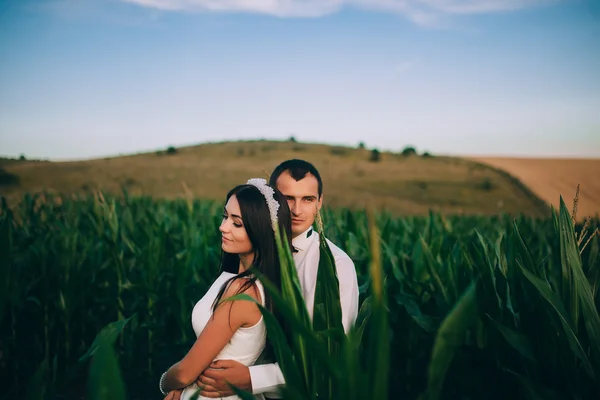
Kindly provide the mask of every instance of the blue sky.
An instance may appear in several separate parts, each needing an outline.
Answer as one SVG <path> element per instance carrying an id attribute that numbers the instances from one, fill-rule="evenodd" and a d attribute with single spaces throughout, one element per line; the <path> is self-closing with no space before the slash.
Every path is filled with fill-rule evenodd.
<path id="1" fill-rule="evenodd" d="M 400 150 L 409 144 L 436 154 L 600 157 L 600 1 L 588 0 L 99 0 L 0 0 L 0 155 L 57 160 L 81 159 L 139 152 L 211 141 L 266 138 L 285 139 L 293 135 L 300 141 L 355 145 L 360 141 L 383 150 Z"/>

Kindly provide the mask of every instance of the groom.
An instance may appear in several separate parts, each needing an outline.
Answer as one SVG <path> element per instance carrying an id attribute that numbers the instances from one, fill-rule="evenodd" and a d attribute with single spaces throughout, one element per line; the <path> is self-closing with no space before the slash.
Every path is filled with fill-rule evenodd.
<path id="1" fill-rule="evenodd" d="M 293 255 L 302 291 L 310 317 L 312 317 L 320 250 L 318 233 L 312 227 L 323 200 L 323 184 L 318 170 L 310 163 L 304 160 L 292 159 L 282 163 L 275 168 L 270 177 L 270 185 L 275 186 L 287 199 L 291 211 L 293 246 L 299 251 Z M 234 394 L 229 387 L 227 382 L 256 395 L 261 393 L 268 398 L 280 398 L 277 392 L 279 388 L 285 385 L 283 374 L 276 363 L 257 365 L 247 367 L 235 361 L 229 360 L 217 360 L 199 378 L 198 383 L 205 387 L 200 395 L 212 398 L 218 398 Z M 358 313 L 359 294 L 356 270 L 353 262 L 347 254 L 333 243 L 326 240 L 334 257 L 339 283 L 342 314 L 342 323 L 347 333 L 356 320 Z"/>

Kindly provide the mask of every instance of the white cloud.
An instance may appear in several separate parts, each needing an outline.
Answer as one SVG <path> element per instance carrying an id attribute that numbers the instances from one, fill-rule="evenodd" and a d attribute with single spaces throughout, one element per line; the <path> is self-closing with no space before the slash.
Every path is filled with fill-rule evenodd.
<path id="1" fill-rule="evenodd" d="M 144 6 L 167 10 L 227 12 L 237 12 L 256 13 L 270 15 L 280 17 L 317 17 L 327 15 L 340 9 L 345 0 L 122 0 Z"/>
<path id="2" fill-rule="evenodd" d="M 354 7 L 362 9 L 397 13 L 403 15 L 419 25 L 435 25 L 441 17 L 451 14 L 464 14 L 489 13 L 515 10 L 544 5 L 563 0 L 120 0 L 148 7 L 166 10 L 191 11 L 236 12 L 256 13 L 282 17 L 318 17 L 327 15 L 338 11 L 344 7 Z"/>
<path id="3" fill-rule="evenodd" d="M 558 0 L 420 0 L 419 3 L 436 10 L 443 12 L 455 14 L 464 14 L 487 13 L 505 11 L 511 11 L 531 7 L 549 4 Z"/>

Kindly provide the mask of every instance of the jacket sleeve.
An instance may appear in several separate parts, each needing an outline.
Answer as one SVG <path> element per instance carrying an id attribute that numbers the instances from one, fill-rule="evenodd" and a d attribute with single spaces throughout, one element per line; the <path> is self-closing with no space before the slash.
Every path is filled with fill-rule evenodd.
<path id="1" fill-rule="evenodd" d="M 344 254 L 335 257 L 336 268 L 339 282 L 340 294 L 340 300 L 342 312 L 342 321 L 346 334 L 347 334 L 356 321 L 358 315 L 359 297 L 359 293 L 357 275 L 354 263 L 350 257 Z"/>
<path id="2" fill-rule="evenodd" d="M 281 398 L 281 395 L 278 393 L 280 389 L 285 383 L 283 374 L 277 363 L 270 363 L 272 364 L 251 365 L 249 368 L 253 394 L 263 394 L 267 397 L 272 398 Z"/>

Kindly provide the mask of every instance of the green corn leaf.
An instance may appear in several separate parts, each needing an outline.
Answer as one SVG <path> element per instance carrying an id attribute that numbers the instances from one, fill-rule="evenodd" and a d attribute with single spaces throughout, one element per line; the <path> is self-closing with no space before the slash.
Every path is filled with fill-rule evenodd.
<path id="1" fill-rule="evenodd" d="M 548 284 L 531 273 L 518 262 L 517 263 L 524 275 L 534 287 L 542 297 L 552 308 L 556 313 L 561 323 L 566 337 L 573 353 L 583 364 L 585 371 L 594 379 L 595 375 L 592 366 L 580 341 L 571 325 L 571 321 L 562 303 L 559 298 L 550 288 Z"/>
<path id="2" fill-rule="evenodd" d="M 92 400 L 125 400 L 126 396 L 124 383 L 122 377 L 121 370 L 113 346 L 109 337 L 104 336 L 101 340 L 92 356 L 88 380 L 88 398 Z"/>
<path id="3" fill-rule="evenodd" d="M 250 392 L 241 389 L 229 383 L 228 384 L 229 388 L 238 396 L 239 396 L 241 400 L 256 400 L 255 396 Z"/>
<path id="4" fill-rule="evenodd" d="M 3 324 L 3 318 L 8 301 L 9 291 L 9 284 L 11 281 L 11 276 L 12 266 L 11 262 L 12 242 L 12 234 L 11 230 L 12 226 L 12 214 L 10 211 L 5 214 L 0 216 L 0 299 L 0 324 Z M 7 207 L 4 198 L 2 198 L 2 208 Z"/>
<path id="5" fill-rule="evenodd" d="M 313 354 L 324 351 L 314 337 L 312 342 L 313 346 L 310 345 L 310 340 L 311 332 L 304 331 L 297 335 L 305 338 L 305 347 L 299 352 L 290 345 L 288 339 L 281 326 L 273 314 L 253 298 L 245 294 L 239 294 L 221 300 L 226 301 L 244 300 L 254 302 L 259 308 L 263 316 L 267 331 L 268 338 L 275 354 L 276 361 L 277 361 L 286 381 L 285 392 L 298 392 L 305 398 L 312 398 L 313 388 L 308 384 L 309 382 L 302 367 L 302 360 L 298 359 L 307 356 L 312 347 Z M 287 319 L 289 317 L 297 320 L 292 313 L 283 316 Z"/>
<path id="6" fill-rule="evenodd" d="M 389 326 L 386 295 L 384 289 L 384 277 L 383 266 L 381 258 L 380 239 L 373 211 L 369 209 L 368 215 L 371 258 L 371 262 L 369 271 L 372 279 L 371 284 L 371 289 L 373 298 L 371 305 L 371 317 L 372 330 L 370 331 L 369 356 L 367 363 L 370 374 L 370 386 L 372 398 L 377 399 L 384 399 L 388 398 L 389 382 L 389 363 L 390 357 Z"/>
<path id="7" fill-rule="evenodd" d="M 476 285 L 472 283 L 443 321 L 436 335 L 430 363 L 428 369 L 428 377 L 426 390 L 424 398 L 428 400 L 437 400 L 442 398 L 442 389 L 444 384 L 445 376 L 450 365 L 458 348 L 463 342 L 466 332 L 472 325 L 476 319 L 477 314 L 476 301 Z"/>
<path id="8" fill-rule="evenodd" d="M 492 323 L 499 331 L 509 344 L 516 350 L 524 357 L 533 363 L 538 364 L 533 354 L 531 346 L 529 340 L 526 336 L 515 331 L 496 321 L 490 316 L 486 314 Z"/>
<path id="9" fill-rule="evenodd" d="M 598 294 L 598 291 L 600 283 L 600 270 L 599 243 L 599 239 L 600 235 L 596 234 L 590 243 L 589 247 L 588 266 L 587 270 L 588 270 L 587 276 L 591 287 L 593 297 L 596 298 Z"/>
<path id="10" fill-rule="evenodd" d="M 271 292 L 272 299 L 276 306 L 281 312 L 282 316 L 291 329 L 293 337 L 301 337 L 309 350 L 312 358 L 313 356 L 317 362 L 321 364 L 321 368 L 328 374 L 337 374 L 336 368 L 335 359 L 331 359 L 325 351 L 324 345 L 315 331 L 305 324 L 294 314 L 292 309 L 283 297 L 275 292 Z M 260 304 L 253 297 L 243 294 L 239 294 L 221 300 L 222 302 L 240 300 L 251 301 L 257 304 L 263 314 L 268 313 L 271 319 L 276 322 L 281 332 L 284 332 L 274 315 Z M 289 348 L 294 351 L 298 349 L 293 346 Z M 265 284 L 266 280 L 261 280 L 266 287 L 269 283 Z M 298 353 L 299 356 L 304 353 Z"/>
<path id="11" fill-rule="evenodd" d="M 48 362 L 45 358 L 40 364 L 31 378 L 30 382 L 27 386 L 27 390 L 25 398 L 28 400 L 42 400 L 47 398 L 48 385 L 49 369 Z"/>
<path id="12" fill-rule="evenodd" d="M 572 221 L 569 213 L 565 214 L 566 207 L 561 195 L 558 220 L 562 277 L 562 298 L 566 308 L 568 309 L 574 331 L 577 333 L 579 326 L 580 302 L 578 297 L 577 280 L 577 269 L 582 267 L 577 246 L 575 240 L 574 232 L 572 228 Z M 573 253 L 573 243 L 575 246 L 575 253 Z"/>
<path id="13" fill-rule="evenodd" d="M 520 374 L 510 370 L 506 370 L 506 372 L 513 374 L 519 381 L 522 385 L 524 394 L 526 399 L 531 400 L 561 400 L 562 398 L 555 392 L 548 388 L 536 384 L 526 377 Z"/>
<path id="14" fill-rule="evenodd" d="M 282 244 L 288 242 L 284 232 L 280 232 L 277 226 L 275 236 L 279 255 L 281 270 L 281 294 L 285 297 L 287 304 L 292 308 L 291 313 L 300 319 L 306 327 L 312 324 L 303 298 L 297 273 L 291 250 L 288 246 Z M 306 390 L 314 392 L 314 363 L 309 352 L 305 337 L 301 335 L 292 335 L 292 339 L 294 343 L 295 357 L 296 362 L 300 365 L 301 374 Z"/>
<path id="15" fill-rule="evenodd" d="M 324 344 L 325 350 L 330 358 L 336 359 L 340 356 L 340 352 L 345 340 L 344 329 L 342 322 L 342 313 L 340 300 L 339 283 L 334 259 L 326 239 L 323 233 L 314 233 L 319 235 L 319 247 L 320 255 L 314 301 L 313 316 L 313 328 L 319 335 Z M 333 398 L 338 390 L 334 387 L 335 383 L 331 375 L 316 371 L 317 384 L 316 382 L 318 397 Z M 330 332 L 333 334 L 328 335 L 324 332 Z"/>
<path id="16" fill-rule="evenodd" d="M 575 327 L 578 323 L 579 319 L 579 308 L 582 314 L 589 341 L 596 362 L 600 367 L 600 317 L 594 301 L 593 293 L 588 280 L 584 273 L 581 258 L 578 247 L 572 222 L 565 204 L 561 196 L 560 217 L 560 223 L 561 260 L 564 266 L 570 270 L 573 278 L 573 297 L 572 301 L 578 305 L 572 307 L 572 320 Z"/>
<path id="17" fill-rule="evenodd" d="M 123 331 L 125 327 L 135 316 L 134 314 L 130 317 L 122 320 L 116 321 L 110 323 L 101 330 L 97 335 L 92 344 L 89 348 L 85 354 L 80 357 L 79 362 L 83 362 L 93 356 L 103 343 L 105 343 L 112 346 L 118 337 Z"/>
<path id="18" fill-rule="evenodd" d="M 513 230 L 515 234 L 516 238 L 517 248 L 517 254 L 520 256 L 522 264 L 525 268 L 534 273 L 541 275 L 541 273 L 538 269 L 536 264 L 533 259 L 521 235 L 520 234 L 518 225 L 515 220 L 513 223 Z"/>
<path id="19" fill-rule="evenodd" d="M 476 265 L 480 272 L 480 276 L 486 287 L 493 289 L 493 293 L 495 297 L 496 303 L 498 310 L 502 310 L 504 303 L 498 291 L 496 276 L 496 271 L 497 269 L 491 258 L 491 251 L 483 237 L 478 230 L 475 230 L 476 238 L 472 248 L 474 249 L 473 253 L 477 258 Z"/>
<path id="20" fill-rule="evenodd" d="M 405 291 L 401 290 L 395 294 L 394 298 L 396 302 L 400 306 L 404 306 L 405 309 L 415 322 L 427 332 L 434 332 L 438 326 L 438 322 L 433 318 L 429 316 L 424 314 L 421 309 L 419 304 L 416 299 L 404 293 Z"/>
<path id="21" fill-rule="evenodd" d="M 436 288 L 437 292 L 439 292 L 446 303 L 446 304 L 450 304 L 450 300 L 447 287 L 443 282 L 438 272 L 438 265 L 434 258 L 430 249 L 424 239 L 420 236 L 419 243 L 421 249 L 421 253 L 423 257 L 423 261 L 429 274 L 433 278 L 433 282 Z"/>

